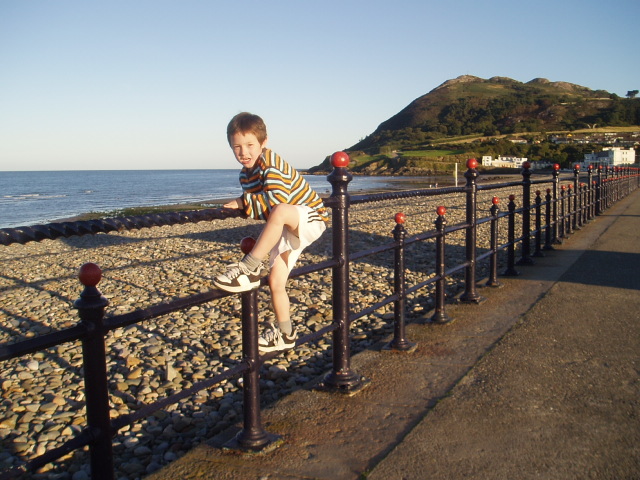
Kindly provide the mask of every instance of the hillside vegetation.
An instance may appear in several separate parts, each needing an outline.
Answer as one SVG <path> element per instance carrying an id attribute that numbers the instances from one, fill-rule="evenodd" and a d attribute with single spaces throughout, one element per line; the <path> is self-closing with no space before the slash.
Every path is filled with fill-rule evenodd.
<path id="1" fill-rule="evenodd" d="M 395 115 L 380 124 L 374 132 L 347 149 L 354 163 L 349 168 L 355 172 L 377 174 L 428 174 L 450 171 L 455 163 L 463 163 L 470 156 L 497 155 L 511 155 L 525 157 L 535 160 L 551 160 L 562 164 L 581 160 L 585 152 L 594 151 L 594 145 L 549 143 L 549 134 L 553 132 L 605 131 L 640 131 L 640 99 L 619 97 L 602 90 L 595 90 L 564 82 L 553 82 L 540 78 L 524 83 L 504 77 L 494 77 L 488 80 L 466 75 L 445 82 L 427 94 L 416 99 Z M 322 164 L 310 170 L 311 173 L 329 171 L 328 158 Z M 512 143 L 516 136 L 521 143 Z"/>

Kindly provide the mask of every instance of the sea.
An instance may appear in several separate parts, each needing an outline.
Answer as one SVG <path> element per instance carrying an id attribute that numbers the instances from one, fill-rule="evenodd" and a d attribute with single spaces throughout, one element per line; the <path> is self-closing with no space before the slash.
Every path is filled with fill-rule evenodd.
<path id="1" fill-rule="evenodd" d="M 238 197 L 241 193 L 237 169 L 209 169 L 205 170 L 119 170 L 97 171 L 56 171 L 0 172 L 0 228 L 11 228 L 44 224 L 71 218 L 91 212 L 110 213 L 124 208 L 172 205 L 207 202 L 214 206 L 220 205 L 220 200 Z M 377 190 L 394 190 L 405 189 L 416 182 L 416 177 L 355 176 L 349 184 L 349 193 L 361 193 Z M 304 175 L 308 182 L 321 195 L 330 194 L 332 188 L 325 175 Z M 431 180 L 424 177 L 425 185 Z"/>

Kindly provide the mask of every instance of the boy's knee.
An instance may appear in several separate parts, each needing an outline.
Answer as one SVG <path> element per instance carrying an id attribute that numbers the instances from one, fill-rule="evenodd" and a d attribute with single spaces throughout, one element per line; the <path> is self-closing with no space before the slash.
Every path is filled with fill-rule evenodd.
<path id="1" fill-rule="evenodd" d="M 275 205 L 270 211 L 269 218 L 275 217 L 281 219 L 286 219 L 291 212 L 295 211 L 295 206 L 283 203 Z"/>
<path id="2" fill-rule="evenodd" d="M 286 289 L 286 284 L 288 280 L 289 275 L 289 271 L 286 267 L 286 260 L 283 258 L 279 258 L 274 264 L 270 272 L 268 281 L 270 289 L 273 291 L 282 291 Z"/>
<path id="3" fill-rule="evenodd" d="M 286 290 L 286 285 L 287 277 L 281 278 L 281 276 L 275 275 L 270 274 L 269 279 L 269 286 L 272 292 L 277 292 Z"/>

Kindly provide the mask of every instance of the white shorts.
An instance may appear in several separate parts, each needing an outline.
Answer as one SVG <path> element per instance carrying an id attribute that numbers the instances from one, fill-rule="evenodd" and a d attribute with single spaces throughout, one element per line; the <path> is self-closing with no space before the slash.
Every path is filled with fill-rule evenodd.
<path id="1" fill-rule="evenodd" d="M 300 205 L 295 205 L 297 211 L 299 215 L 298 231 L 299 237 L 292 233 L 286 227 L 283 231 L 283 234 L 279 241 L 270 253 L 270 260 L 269 265 L 272 267 L 278 256 L 290 250 L 287 267 L 291 271 L 303 250 L 319 238 L 326 229 L 325 221 L 321 218 L 317 212 L 308 206 Z"/>

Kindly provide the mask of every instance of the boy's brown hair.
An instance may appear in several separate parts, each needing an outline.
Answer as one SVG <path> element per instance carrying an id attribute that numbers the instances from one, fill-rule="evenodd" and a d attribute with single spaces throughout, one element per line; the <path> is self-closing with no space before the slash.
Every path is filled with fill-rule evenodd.
<path id="1" fill-rule="evenodd" d="M 262 144 L 267 139 L 267 131 L 266 126 L 262 118 L 257 115 L 246 112 L 242 112 L 232 118 L 227 127 L 227 138 L 230 143 L 231 136 L 237 133 L 246 134 L 250 133 L 254 134 L 258 141 Z"/>

